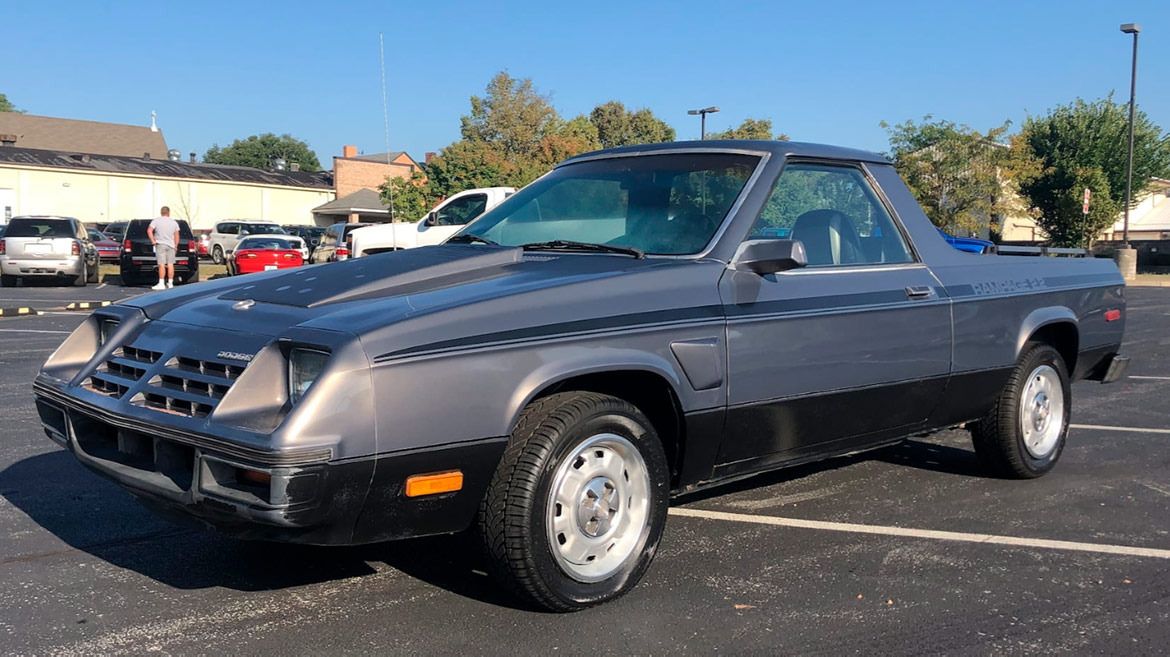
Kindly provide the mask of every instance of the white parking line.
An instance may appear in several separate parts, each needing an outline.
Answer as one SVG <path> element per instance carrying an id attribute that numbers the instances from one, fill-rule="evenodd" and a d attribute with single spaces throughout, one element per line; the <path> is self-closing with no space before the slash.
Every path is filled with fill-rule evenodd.
<path id="1" fill-rule="evenodd" d="M 1166 380 L 1170 381 L 1170 376 L 1152 376 L 1134 375 L 1130 375 L 1124 378 L 1143 380 Z"/>
<path id="2" fill-rule="evenodd" d="M 1127 427 L 1075 424 L 1070 424 L 1069 428 L 1125 432 L 1165 434 L 1170 434 L 1170 429 Z"/>
<path id="3" fill-rule="evenodd" d="M 11 333 L 23 333 L 46 334 L 54 334 L 69 335 L 71 331 L 38 330 L 20 329 L 0 329 L 0 332 Z"/>
<path id="4" fill-rule="evenodd" d="M 676 516 L 764 525 L 844 532 L 1012 546 L 1030 548 L 1074 551 L 1165 559 L 1170 559 L 1170 550 L 1119 545 L 1025 538 L 984 534 L 918 529 L 890 526 L 868 525 L 764 516 L 686 508 L 670 508 L 669 514 Z"/>

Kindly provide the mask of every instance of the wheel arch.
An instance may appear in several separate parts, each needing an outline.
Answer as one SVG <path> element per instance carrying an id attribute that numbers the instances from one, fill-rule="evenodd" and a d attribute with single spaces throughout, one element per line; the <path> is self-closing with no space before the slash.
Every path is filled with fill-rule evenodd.
<path id="1" fill-rule="evenodd" d="M 1060 354 L 1071 376 L 1075 370 L 1079 347 L 1079 324 L 1076 316 L 1068 307 L 1054 306 L 1037 309 L 1028 315 L 1023 324 L 1016 345 L 1016 359 L 1021 356 L 1025 346 L 1030 342 L 1041 342 L 1052 345 Z"/>
<path id="2" fill-rule="evenodd" d="M 531 377 L 513 400 L 509 431 L 513 431 L 523 409 L 534 400 L 562 391 L 586 391 L 611 395 L 631 403 L 647 416 L 663 444 L 671 474 L 672 482 L 677 479 L 681 467 L 685 428 L 683 401 L 679 393 L 682 383 L 677 373 L 663 363 L 655 363 L 648 359 L 574 367 L 565 367 L 541 376 Z"/>

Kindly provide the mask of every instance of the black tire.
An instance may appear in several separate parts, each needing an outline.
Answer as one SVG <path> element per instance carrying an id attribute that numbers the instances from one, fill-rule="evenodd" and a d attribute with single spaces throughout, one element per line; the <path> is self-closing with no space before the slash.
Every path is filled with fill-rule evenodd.
<path id="1" fill-rule="evenodd" d="M 101 265 L 100 260 L 90 272 L 88 277 L 87 282 L 92 283 L 100 283 L 100 267 Z"/>
<path id="2" fill-rule="evenodd" d="M 564 612 L 579 610 L 620 597 L 636 585 L 651 563 L 665 525 L 669 501 L 669 474 L 662 444 L 649 420 L 634 406 L 616 397 L 588 392 L 563 392 L 536 400 L 523 411 L 479 510 L 478 528 L 493 575 L 524 600 L 546 610 Z M 633 506 L 620 507 L 623 496 L 638 486 L 613 489 L 613 498 L 619 500 L 608 518 L 644 516 L 644 522 L 636 522 L 622 550 L 629 549 L 628 555 L 614 565 L 612 572 L 599 573 L 600 581 L 585 581 L 568 573 L 555 556 L 549 518 L 563 508 L 552 499 L 558 472 L 580 461 L 578 451 L 603 436 L 617 436 L 641 458 L 623 460 L 625 481 L 642 480 L 648 484 Z M 637 466 L 644 465 L 645 478 L 638 477 Z M 603 533 L 602 544 L 612 540 Z M 605 560 L 612 544 L 601 555 Z"/>
<path id="3" fill-rule="evenodd" d="M 85 287 L 89 277 L 89 269 L 88 264 L 82 263 L 82 273 L 73 279 L 72 285 L 78 287 Z"/>
<path id="4" fill-rule="evenodd" d="M 184 285 L 187 284 L 199 282 L 200 276 L 198 269 L 185 277 L 182 281 Z"/>
<path id="5" fill-rule="evenodd" d="M 127 287 L 131 287 L 143 284 L 139 277 L 134 274 L 129 272 L 121 268 L 119 276 L 122 286 Z"/>
<path id="6" fill-rule="evenodd" d="M 995 404 L 983 418 L 970 426 L 975 451 L 981 463 L 993 473 L 1008 478 L 1027 479 L 1042 476 L 1054 468 L 1064 448 L 1068 431 L 1071 406 L 1071 389 L 1067 366 L 1058 351 L 1050 345 L 1041 343 L 1028 343 Z M 1024 417 L 1038 402 L 1039 395 L 1030 400 L 1023 399 L 1033 378 L 1050 370 L 1054 371 L 1059 381 L 1060 393 L 1060 429 L 1053 446 L 1037 454 L 1028 445 L 1022 424 L 1033 416 Z M 1047 418 L 1049 414 L 1045 409 L 1043 416 Z"/>
<path id="7" fill-rule="evenodd" d="M 224 264 L 224 253 L 222 249 L 219 245 L 213 247 L 211 256 L 212 260 L 215 264 L 220 265 Z"/>
<path id="8" fill-rule="evenodd" d="M 0 287 L 16 287 L 18 281 L 18 277 L 13 275 L 0 275 Z"/>

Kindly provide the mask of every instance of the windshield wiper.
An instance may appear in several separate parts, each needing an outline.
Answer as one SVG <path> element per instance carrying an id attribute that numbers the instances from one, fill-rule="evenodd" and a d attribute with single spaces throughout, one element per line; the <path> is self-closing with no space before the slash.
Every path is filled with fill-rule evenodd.
<path id="1" fill-rule="evenodd" d="M 533 250 L 550 250 L 583 251 L 615 253 L 633 256 L 638 259 L 642 259 L 646 256 L 642 250 L 632 247 L 565 240 L 551 240 L 553 241 L 527 243 L 520 246 L 526 251 Z"/>
<path id="2" fill-rule="evenodd" d="M 464 234 L 456 235 L 447 240 L 447 243 L 472 243 L 476 242 L 492 246 L 500 246 L 497 242 L 475 234 L 468 233 Z"/>

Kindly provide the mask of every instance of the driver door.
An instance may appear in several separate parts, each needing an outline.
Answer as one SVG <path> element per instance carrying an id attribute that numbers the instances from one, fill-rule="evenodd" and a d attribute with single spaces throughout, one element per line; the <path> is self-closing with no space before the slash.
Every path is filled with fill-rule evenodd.
<path id="1" fill-rule="evenodd" d="M 798 239 L 806 246 L 808 267 L 765 275 L 728 269 L 720 283 L 727 322 L 729 381 L 727 422 L 716 474 L 729 474 L 781 462 L 858 449 L 909 433 L 927 420 L 949 376 L 952 337 L 950 307 L 931 271 L 915 257 L 907 238 L 877 193 L 875 184 L 859 164 L 789 162 L 747 239 Z"/>

